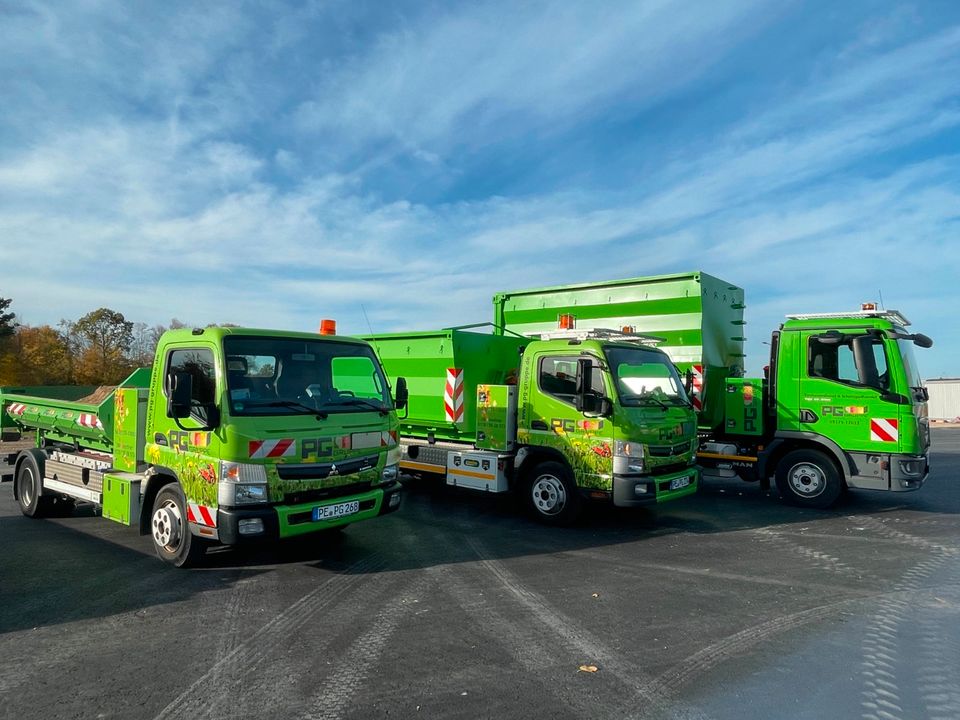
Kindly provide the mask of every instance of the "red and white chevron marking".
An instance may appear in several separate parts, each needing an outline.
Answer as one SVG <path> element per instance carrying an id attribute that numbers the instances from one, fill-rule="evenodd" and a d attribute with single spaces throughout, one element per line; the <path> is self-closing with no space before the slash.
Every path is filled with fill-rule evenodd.
<path id="1" fill-rule="evenodd" d="M 463 419 L 464 409 L 463 382 L 463 369 L 455 368 L 448 368 L 447 372 L 444 396 L 445 417 L 448 422 L 461 423 Z"/>
<path id="2" fill-rule="evenodd" d="M 691 370 L 693 375 L 692 382 L 692 401 L 695 411 L 702 411 L 702 401 L 701 397 L 703 392 L 703 365 L 692 365 Z"/>
<path id="3" fill-rule="evenodd" d="M 210 508 L 194 503 L 187 502 L 187 518 L 189 522 L 215 528 L 217 525 L 217 514 L 215 509 Z"/>
<path id="4" fill-rule="evenodd" d="M 249 456 L 251 459 L 262 458 L 273 458 L 294 456 L 296 450 L 295 441 L 292 439 L 281 439 L 279 440 L 255 440 L 249 442 Z"/>
<path id="5" fill-rule="evenodd" d="M 23 414 L 26 409 L 26 405 L 21 403 L 12 403 L 7 406 L 7 412 L 11 415 L 15 415 L 19 416 Z"/>
<path id="6" fill-rule="evenodd" d="M 101 429 L 104 427 L 96 414 L 81 413 L 78 417 L 76 421 L 79 426 L 89 428 Z"/>
<path id="7" fill-rule="evenodd" d="M 870 437 L 871 441 L 884 442 L 898 442 L 898 420 L 894 419 L 870 418 Z"/>

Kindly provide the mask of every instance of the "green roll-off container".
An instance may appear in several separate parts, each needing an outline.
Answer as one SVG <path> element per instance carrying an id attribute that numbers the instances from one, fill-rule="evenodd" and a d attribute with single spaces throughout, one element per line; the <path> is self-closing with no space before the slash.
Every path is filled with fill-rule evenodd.
<path id="1" fill-rule="evenodd" d="M 476 438 L 476 392 L 478 384 L 503 384 L 516 375 L 520 364 L 520 350 L 528 341 L 517 337 L 471 332 L 462 327 L 433 331 L 383 334 L 364 337 L 374 346 L 392 385 L 399 376 L 406 377 L 409 394 L 407 417 L 400 420 L 402 434 L 420 437 L 432 435 L 439 440 L 475 442 Z M 448 382 L 456 393 L 448 393 Z"/>
<path id="2" fill-rule="evenodd" d="M 744 293 L 741 288 L 702 272 L 678 274 L 644 277 L 498 293 L 493 299 L 495 332 L 511 332 L 527 335 L 558 329 L 560 315 L 568 315 L 575 329 L 609 328 L 615 330 L 631 326 L 635 332 L 655 335 L 665 339 L 657 346 L 667 352 L 682 372 L 693 369 L 700 375 L 694 384 L 703 388 L 698 400 L 701 427 L 718 428 L 724 421 L 723 379 L 743 375 L 743 327 Z"/>

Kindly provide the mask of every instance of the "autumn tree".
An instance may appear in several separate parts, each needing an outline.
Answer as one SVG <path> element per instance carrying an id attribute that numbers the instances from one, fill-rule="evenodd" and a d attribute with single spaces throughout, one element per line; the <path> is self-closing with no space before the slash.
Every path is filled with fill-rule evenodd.
<path id="1" fill-rule="evenodd" d="M 14 322 L 16 315 L 11 312 L 6 312 L 13 300 L 0 297 L 0 337 L 3 337 L 12 335 L 16 326 Z"/>
<path id="2" fill-rule="evenodd" d="M 28 385 L 59 385 L 72 383 L 73 359 L 67 338 L 55 328 L 45 325 L 38 327 L 21 326 L 17 330 L 17 352 L 19 371 L 18 383 Z"/>
<path id="3" fill-rule="evenodd" d="M 131 369 L 131 363 L 126 356 L 134 340 L 133 323 L 125 319 L 122 313 L 105 308 L 101 308 L 83 316 L 73 324 L 65 321 L 60 324 L 68 329 L 70 346 L 77 357 L 75 368 L 75 376 L 80 383 L 110 385 L 117 384 L 125 378 Z"/>

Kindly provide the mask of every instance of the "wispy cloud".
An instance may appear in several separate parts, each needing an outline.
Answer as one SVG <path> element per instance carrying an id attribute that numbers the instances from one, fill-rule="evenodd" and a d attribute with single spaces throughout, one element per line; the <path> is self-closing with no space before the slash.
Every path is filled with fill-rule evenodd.
<path id="1" fill-rule="evenodd" d="M 11 101 L 0 122 L 0 263 L 7 269 L 0 291 L 29 322 L 54 322 L 105 304 L 148 323 L 179 319 L 309 328 L 322 316 L 336 315 L 346 331 L 379 331 L 489 320 L 491 295 L 498 290 L 699 268 L 747 287 L 751 358 L 762 363 L 761 341 L 784 313 L 850 307 L 879 290 L 927 331 L 948 320 L 943 303 L 930 297 L 951 292 L 957 263 L 960 94 L 960 16 L 948 22 L 911 10 L 908 33 L 863 9 L 859 26 L 826 49 L 816 36 L 791 40 L 810 47 L 808 64 L 781 81 L 742 78 L 787 33 L 800 7 L 746 0 L 692 11 L 681 3 L 665 0 L 603 7 L 544 2 L 521 6 L 490 3 L 369 14 L 362 3 L 306 3 L 279 13 L 261 13 L 240 5 L 134 12 L 122 3 L 31 5 L 0 27 L 0 93 Z M 741 103 L 715 119 L 697 114 L 696 95 L 730 86 Z M 445 185 L 442 201 L 421 190 L 439 177 Z M 943 373 L 951 361 L 937 351 Z M 960 340 L 945 345 L 960 356 Z"/>

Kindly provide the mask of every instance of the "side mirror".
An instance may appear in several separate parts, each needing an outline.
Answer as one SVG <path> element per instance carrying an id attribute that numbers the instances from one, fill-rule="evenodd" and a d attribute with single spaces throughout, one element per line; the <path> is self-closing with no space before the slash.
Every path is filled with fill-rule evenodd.
<path id="1" fill-rule="evenodd" d="M 684 375 L 684 387 L 685 391 L 688 396 L 692 394 L 693 386 L 694 374 L 692 368 L 689 368 Z"/>
<path id="2" fill-rule="evenodd" d="M 577 410 L 585 414 L 595 415 L 603 417 L 609 417 L 613 411 L 613 406 L 612 402 L 609 398 L 593 394 L 587 394 L 583 395 L 577 395 L 574 399 L 574 404 Z"/>
<path id="3" fill-rule="evenodd" d="M 916 346 L 923 348 L 929 348 L 933 346 L 933 341 L 930 337 L 923 334 L 918 333 L 913 336 L 913 341 Z"/>
<path id="4" fill-rule="evenodd" d="M 183 372 L 169 373 L 166 380 L 167 388 L 167 402 L 166 415 L 171 418 L 180 419 L 189 417 L 191 413 L 192 377 L 189 373 Z"/>
<path id="5" fill-rule="evenodd" d="M 398 377 L 396 381 L 395 404 L 397 410 L 402 410 L 406 408 L 408 404 L 409 396 L 406 379 L 403 377 Z"/>
<path id="6" fill-rule="evenodd" d="M 834 330 L 830 330 L 816 337 L 819 342 L 824 345 L 838 345 L 842 343 L 844 339 L 844 335 L 838 331 Z"/>

